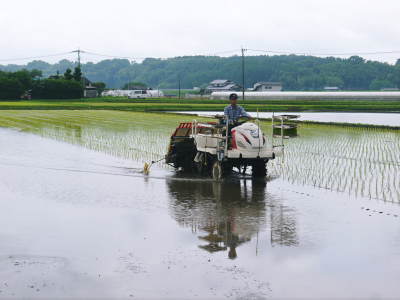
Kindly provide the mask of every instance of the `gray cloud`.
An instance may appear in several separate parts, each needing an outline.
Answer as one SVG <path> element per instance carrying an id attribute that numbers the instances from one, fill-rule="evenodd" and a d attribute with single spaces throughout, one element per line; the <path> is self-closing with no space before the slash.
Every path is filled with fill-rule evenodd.
<path id="1" fill-rule="evenodd" d="M 211 0 L 196 1 L 188 0 L 149 0 L 145 1 L 119 0 L 108 1 L 92 0 L 73 0 L 67 1 L 41 0 L 31 1 L 16 0 L 3 2 L 0 12 L 0 59 L 51 54 L 80 48 L 113 55 L 141 57 L 165 57 L 183 55 L 206 54 L 243 47 L 255 49 L 282 50 L 310 53 L 365 52 L 389 50 L 400 50 L 400 25 L 397 14 L 400 10 L 400 2 L 396 0 L 367 1 L 355 0 L 348 1 L 340 0 L 282 0 L 278 1 L 260 0 L 237 1 Z M 400 55 L 400 54 L 370 55 L 365 58 L 394 62 Z M 84 60 L 98 60 L 99 57 L 84 56 Z"/>

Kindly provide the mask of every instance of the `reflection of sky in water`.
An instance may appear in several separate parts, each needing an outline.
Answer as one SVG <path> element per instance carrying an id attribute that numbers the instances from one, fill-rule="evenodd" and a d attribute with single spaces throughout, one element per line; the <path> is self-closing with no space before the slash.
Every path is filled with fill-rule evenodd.
<path id="1" fill-rule="evenodd" d="M 343 193 L 294 184 L 278 179 L 262 184 L 250 180 L 234 179 L 223 184 L 175 175 L 167 170 L 154 168 L 150 176 L 145 178 L 130 166 L 131 162 L 74 146 L 34 136 L 0 129 L 0 194 L 0 279 L 7 281 L 8 287 L 2 288 L 2 296 L 9 297 L 13 293 L 17 296 L 78 297 L 127 297 L 131 294 L 137 297 L 203 298 L 300 297 L 358 297 L 397 296 L 400 292 L 398 284 L 400 244 L 399 223 L 400 207 L 389 203 L 352 198 Z M 222 251 L 208 251 L 220 247 Z"/>

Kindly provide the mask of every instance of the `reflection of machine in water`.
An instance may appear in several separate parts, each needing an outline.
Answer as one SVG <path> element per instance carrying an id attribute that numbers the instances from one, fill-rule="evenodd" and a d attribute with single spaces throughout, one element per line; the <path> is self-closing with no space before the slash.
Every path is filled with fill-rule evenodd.
<path id="1" fill-rule="evenodd" d="M 191 228 L 193 232 L 202 232 L 198 239 L 207 242 L 198 247 L 210 252 L 228 251 L 228 257 L 232 259 L 237 257 L 236 248 L 242 244 L 250 241 L 253 236 L 257 235 L 260 230 L 264 231 L 269 227 L 271 231 L 271 244 L 276 244 L 288 246 L 297 245 L 296 221 L 291 210 L 279 204 L 279 200 L 267 194 L 265 190 L 267 182 L 263 181 L 238 180 L 219 182 L 205 181 L 175 180 L 167 181 L 171 198 L 171 203 L 170 207 L 171 213 L 180 225 Z"/>

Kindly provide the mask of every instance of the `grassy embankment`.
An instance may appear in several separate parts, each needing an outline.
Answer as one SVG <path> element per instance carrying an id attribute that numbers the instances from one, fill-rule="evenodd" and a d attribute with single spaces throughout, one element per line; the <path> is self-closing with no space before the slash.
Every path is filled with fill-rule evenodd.
<path id="1" fill-rule="evenodd" d="M 92 99 L 56 100 L 7 101 L 0 101 L 0 110 L 12 109 L 33 110 L 110 110 L 135 111 L 221 111 L 227 104 L 227 100 L 207 100 L 166 98 L 162 99 L 138 99 L 116 98 L 94 98 Z M 400 112 L 400 100 L 347 100 L 292 100 L 288 101 L 284 100 L 247 100 L 239 102 L 247 111 L 295 111 L 299 112 L 304 111 L 327 112 Z"/>

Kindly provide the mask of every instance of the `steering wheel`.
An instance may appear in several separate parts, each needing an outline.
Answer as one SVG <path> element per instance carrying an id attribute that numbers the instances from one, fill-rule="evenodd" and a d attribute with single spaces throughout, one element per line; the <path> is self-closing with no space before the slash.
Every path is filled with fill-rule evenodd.
<path id="1" fill-rule="evenodd" d="M 249 121 L 250 119 L 250 118 L 246 116 L 242 116 L 240 117 L 235 121 L 233 122 L 234 126 L 239 126 Z"/>

